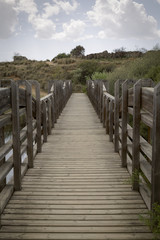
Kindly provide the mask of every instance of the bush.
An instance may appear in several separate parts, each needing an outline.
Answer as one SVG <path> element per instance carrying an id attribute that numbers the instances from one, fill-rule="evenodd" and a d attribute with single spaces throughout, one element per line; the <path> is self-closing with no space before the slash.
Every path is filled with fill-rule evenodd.
<path id="1" fill-rule="evenodd" d="M 92 74 L 91 79 L 94 80 L 107 80 L 107 73 L 105 72 L 96 72 Z"/>

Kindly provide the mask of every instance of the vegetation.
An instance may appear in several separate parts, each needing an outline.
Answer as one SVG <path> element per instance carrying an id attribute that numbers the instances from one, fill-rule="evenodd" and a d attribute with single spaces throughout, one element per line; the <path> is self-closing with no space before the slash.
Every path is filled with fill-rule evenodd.
<path id="1" fill-rule="evenodd" d="M 73 49 L 72 49 L 70 53 L 72 55 L 70 56 L 77 57 L 83 57 L 85 52 L 85 50 L 83 46 L 79 45 L 77 46 Z"/>
<path id="2" fill-rule="evenodd" d="M 156 45 L 152 51 L 144 52 L 146 51 L 126 52 L 124 48 L 116 49 L 113 53 L 109 53 L 105 51 L 101 53 L 91 54 L 86 56 L 84 55 L 85 49 L 80 45 L 71 50 L 70 54 L 62 53 L 59 54 L 50 61 L 49 60 L 43 61 L 28 60 L 27 58 L 19 54 L 15 54 L 13 58 L 14 62 L 0 62 L 0 78 L 12 78 L 16 80 L 21 79 L 33 79 L 39 81 L 43 90 L 47 90 L 47 84 L 48 80 L 55 79 L 60 79 L 64 80 L 71 79 L 75 88 L 78 91 L 84 87 L 80 85 L 85 85 L 87 79 L 101 79 L 105 80 L 109 82 L 110 89 L 110 93 L 113 94 L 114 82 L 119 79 L 125 80 L 130 78 L 131 79 L 150 78 L 157 83 L 160 79 L 160 51 L 158 46 Z"/>
<path id="3" fill-rule="evenodd" d="M 147 211 L 149 212 L 145 215 L 140 215 L 140 219 L 150 228 L 154 235 L 154 238 L 158 240 L 159 238 L 160 240 L 160 205 L 158 203 L 154 203 L 156 204 L 153 204 L 153 207 L 152 211 Z"/>

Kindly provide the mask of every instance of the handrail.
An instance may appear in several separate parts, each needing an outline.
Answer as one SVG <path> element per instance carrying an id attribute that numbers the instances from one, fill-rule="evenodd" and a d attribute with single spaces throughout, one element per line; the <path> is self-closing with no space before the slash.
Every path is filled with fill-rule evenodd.
<path id="1" fill-rule="evenodd" d="M 33 80 L 23 81 L 15 81 L 11 80 L 7 81 L 2 80 L 0 83 L 0 151 L 0 215 L 15 190 L 21 190 L 21 181 L 28 168 L 32 168 L 34 165 L 34 159 L 37 153 L 41 151 L 43 142 L 46 142 L 49 134 L 51 134 L 51 130 L 54 126 L 54 124 L 62 111 L 72 92 L 72 88 L 71 81 L 54 81 L 50 82 L 51 90 L 47 96 L 40 98 L 40 86 L 38 82 Z M 6 141 L 6 127 L 10 126 L 11 135 L 10 139 Z M 34 86 L 35 92 L 35 97 L 32 96 L 32 86 Z M 10 174 L 12 170 L 14 173 L 14 178 Z"/>
<path id="2" fill-rule="evenodd" d="M 131 175 L 133 189 L 140 192 L 149 210 L 153 208 L 154 203 L 160 204 L 160 166 L 159 162 L 160 150 L 160 84 L 157 84 L 154 88 L 154 83 L 149 79 L 143 79 L 138 81 L 130 80 L 123 81 L 119 79 L 115 84 L 115 92 L 113 96 L 104 90 L 104 85 L 103 81 L 95 81 L 89 80 L 87 83 L 87 93 L 101 121 L 106 129 L 106 133 L 109 134 L 109 138 L 114 144 L 115 152 L 120 153 L 122 167 L 126 167 Z M 148 129 L 148 139 L 144 139 L 141 135 L 140 127 L 142 122 Z"/>

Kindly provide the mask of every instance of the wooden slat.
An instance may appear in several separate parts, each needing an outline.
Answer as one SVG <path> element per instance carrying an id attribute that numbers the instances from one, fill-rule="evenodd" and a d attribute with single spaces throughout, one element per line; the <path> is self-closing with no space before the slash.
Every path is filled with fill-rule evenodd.
<path id="1" fill-rule="evenodd" d="M 34 162 L 34 168 L 28 170 L 22 181 L 22 190 L 15 192 L 3 212 L 2 217 L 2 227 L 0 231 L 0 239 L 6 240 L 13 239 L 69 239 L 86 239 L 112 239 L 128 239 L 151 239 L 150 230 L 139 220 L 138 215 L 147 213 L 147 209 L 139 193 L 131 190 L 131 186 L 127 181 L 130 177 L 126 169 L 121 167 L 121 163 L 119 155 L 114 152 L 114 147 L 113 143 L 109 142 L 109 137 L 105 135 L 105 129 L 103 129 L 85 94 L 73 94 L 71 98 L 52 132 L 52 135 L 48 135 L 47 143 L 43 144 L 43 152 L 37 155 Z M 58 106 L 58 115 L 64 104 L 62 100 Z M 27 159 L 21 168 L 26 167 Z M 57 91 L 60 91 L 58 84 Z"/>

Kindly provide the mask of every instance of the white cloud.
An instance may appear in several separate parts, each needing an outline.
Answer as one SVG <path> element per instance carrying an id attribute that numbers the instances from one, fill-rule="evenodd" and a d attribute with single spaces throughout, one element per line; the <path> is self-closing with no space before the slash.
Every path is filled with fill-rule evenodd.
<path id="1" fill-rule="evenodd" d="M 58 15 L 60 11 L 60 10 L 59 6 L 55 5 L 51 5 L 50 3 L 44 3 L 44 7 L 45 5 L 44 10 L 44 14 L 41 16 L 44 18 L 48 18 L 54 15 Z"/>
<path id="2" fill-rule="evenodd" d="M 13 0 L 0 0 L 0 38 L 2 39 L 9 38 L 15 31 L 17 23 L 17 14 L 15 9 L 14 8 L 15 1 Z"/>
<path id="3" fill-rule="evenodd" d="M 32 15 L 33 16 L 37 14 L 38 12 L 37 6 L 35 2 L 33 1 L 35 0 L 18 0 L 17 3 L 17 4 L 16 8 L 18 12 L 24 12 L 28 14 L 30 16 Z"/>
<path id="4" fill-rule="evenodd" d="M 160 0 L 158 0 L 157 1 L 160 5 Z"/>
<path id="5" fill-rule="evenodd" d="M 53 33 L 55 32 L 56 26 L 52 20 L 48 19 L 48 17 L 51 13 L 52 12 L 53 14 L 53 9 L 50 10 L 50 13 L 49 11 L 49 7 L 50 5 L 46 3 L 45 6 L 45 14 L 41 16 L 38 12 L 38 9 L 36 4 L 34 0 L 19 0 L 19 1 L 16 8 L 17 10 L 17 12 L 24 12 L 28 14 L 28 22 L 31 23 L 35 31 L 35 36 L 36 38 L 45 39 L 49 39 L 51 38 Z M 44 15 L 46 14 L 47 16 Z"/>
<path id="6" fill-rule="evenodd" d="M 122 38 L 126 38 L 130 37 L 135 38 L 152 38 L 160 36 L 160 31 L 158 30 L 157 23 L 154 17 L 148 16 L 144 7 L 143 4 L 139 4 L 131 0 L 97 0 L 93 7 L 92 11 L 87 12 L 89 19 L 93 21 L 95 26 L 100 26 L 101 30 L 98 35 L 101 38 L 108 38 L 112 37 L 115 38 L 117 37 Z"/>
<path id="7" fill-rule="evenodd" d="M 57 4 L 55 5 L 57 6 L 64 11 L 65 11 L 66 14 L 70 14 L 69 13 L 76 10 L 79 4 L 78 4 L 76 0 L 72 0 L 72 5 L 69 1 L 65 1 L 53 0 L 53 3 Z"/>
<path id="8" fill-rule="evenodd" d="M 64 23 L 63 26 L 63 31 L 59 33 L 57 33 L 53 35 L 53 39 L 57 39 L 61 40 L 68 39 L 77 39 L 83 36 L 85 29 L 86 25 L 83 21 L 79 20 L 75 20 L 71 19 L 70 23 Z"/>
<path id="9" fill-rule="evenodd" d="M 54 32 L 55 32 L 56 26 L 53 22 L 54 21 L 52 21 L 48 19 L 44 19 L 40 17 L 33 17 L 32 20 L 32 24 L 36 32 L 35 36 L 36 38 L 45 39 L 51 39 Z"/>

